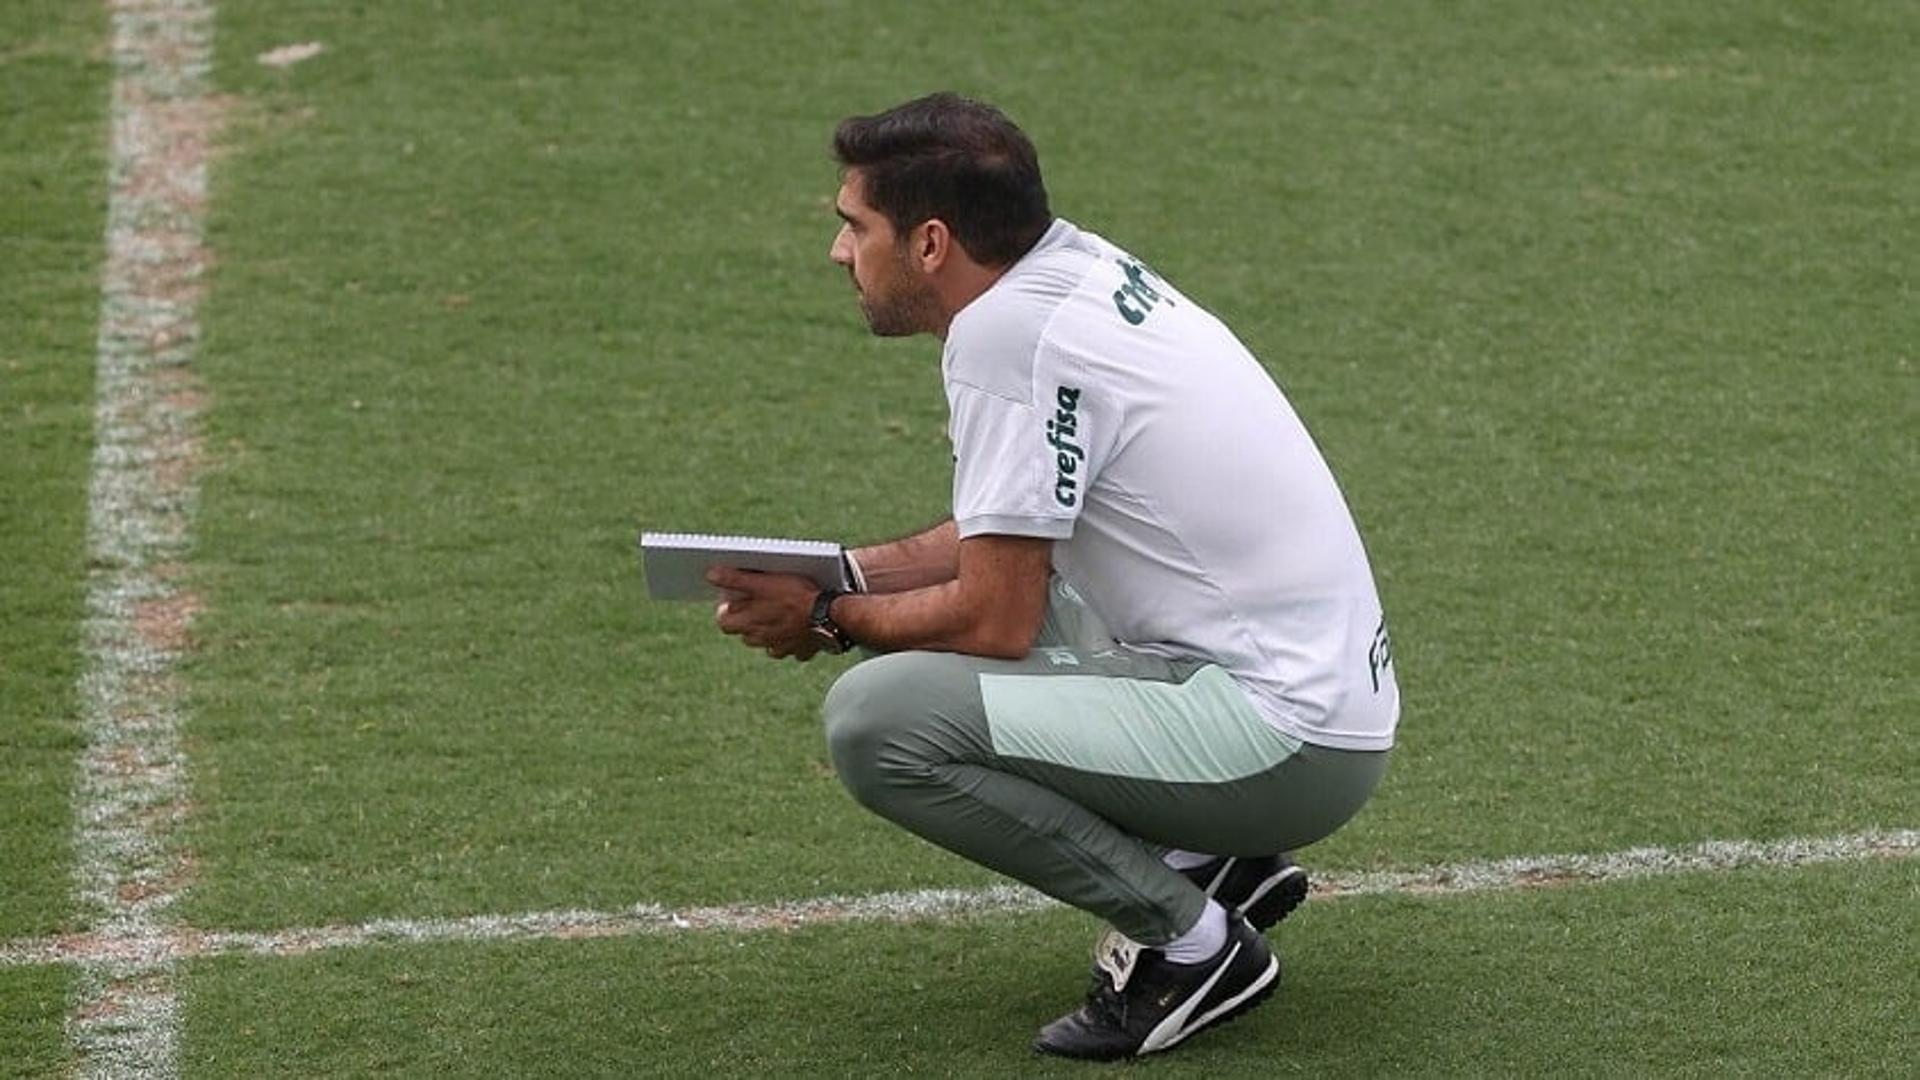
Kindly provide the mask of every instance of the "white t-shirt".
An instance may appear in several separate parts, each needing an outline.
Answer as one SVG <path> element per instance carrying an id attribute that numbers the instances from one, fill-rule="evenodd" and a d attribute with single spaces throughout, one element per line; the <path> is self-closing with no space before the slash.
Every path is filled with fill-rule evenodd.
<path id="1" fill-rule="evenodd" d="M 1053 564 L 1122 643 L 1157 654 L 1212 661 L 1232 675 L 1271 724 L 1304 742 L 1346 749 L 1390 748 L 1400 707 L 1386 627 L 1364 548 L 1342 495 L 1315 445 L 1274 381 L 1227 327 L 1125 252 L 1062 219 L 1017 264 L 952 319 L 942 359 L 955 461 L 953 509 L 959 535 L 1004 534 L 1053 538 Z"/>

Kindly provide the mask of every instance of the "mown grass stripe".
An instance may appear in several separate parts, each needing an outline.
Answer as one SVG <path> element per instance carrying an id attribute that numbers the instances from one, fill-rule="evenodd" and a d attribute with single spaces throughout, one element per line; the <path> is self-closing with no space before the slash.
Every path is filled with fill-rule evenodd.
<path id="1" fill-rule="evenodd" d="M 66 1028 L 81 1072 L 92 1077 L 174 1075 L 180 1016 L 173 972 L 181 951 L 169 912 L 189 877 L 189 863 L 171 836 L 188 805 L 175 668 L 199 600 L 181 584 L 181 561 L 189 547 L 200 448 L 196 420 L 204 401 L 189 367 L 199 335 L 197 309 L 209 256 L 202 240 L 208 146 L 216 121 L 209 87 L 213 10 L 204 0 L 109 0 L 113 74 L 106 243 L 96 367 L 96 440 L 90 475 L 85 663 L 79 684 L 85 745 L 76 782 L 75 895 L 96 946 L 74 953 L 79 970 Z"/>
<path id="2" fill-rule="evenodd" d="M 292 955 L 381 944 L 594 938 L 705 932 L 756 932 L 820 925 L 878 921 L 940 920 L 1035 911 L 1055 906 L 1055 902 L 1025 887 L 1001 885 L 978 889 L 946 889 L 674 909 L 644 904 L 620 911 L 567 910 L 439 919 L 383 919 L 356 925 L 255 932 L 181 930 L 168 937 L 135 940 L 99 935 L 33 939 L 0 944 L 0 967 L 102 962 L 153 962 L 152 950 L 164 949 L 169 960 L 235 954 Z M 1593 884 L 1651 877 L 1912 857 L 1920 853 L 1920 830 L 1904 829 L 1770 841 L 1711 841 L 1684 847 L 1641 847 L 1613 853 L 1534 856 L 1444 864 L 1404 871 L 1334 872 L 1315 875 L 1314 896 L 1324 900 L 1383 894 L 1434 896 Z"/>

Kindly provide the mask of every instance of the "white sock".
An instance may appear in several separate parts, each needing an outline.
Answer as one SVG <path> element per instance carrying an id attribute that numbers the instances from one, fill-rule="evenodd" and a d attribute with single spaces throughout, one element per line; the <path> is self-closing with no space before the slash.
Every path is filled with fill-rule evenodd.
<path id="1" fill-rule="evenodd" d="M 1169 961 L 1182 964 L 1195 964 L 1213 958 L 1226 943 L 1227 935 L 1226 910 L 1210 897 L 1205 909 L 1193 928 L 1159 948 Z"/>
<path id="2" fill-rule="evenodd" d="M 1176 871 L 1185 871 L 1205 864 L 1214 860 L 1217 856 L 1209 854 L 1175 849 L 1170 849 L 1163 854 L 1162 858 L 1164 863 Z"/>

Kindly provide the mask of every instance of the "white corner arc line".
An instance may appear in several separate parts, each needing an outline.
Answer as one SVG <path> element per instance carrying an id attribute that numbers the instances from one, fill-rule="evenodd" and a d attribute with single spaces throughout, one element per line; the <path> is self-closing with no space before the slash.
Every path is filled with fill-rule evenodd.
<path id="1" fill-rule="evenodd" d="M 75 786 L 74 893 L 91 938 L 107 946 L 75 956 L 79 969 L 66 1027 L 79 1072 L 92 1077 L 176 1075 L 179 1003 L 174 983 L 178 932 L 169 914 L 188 876 L 188 861 L 171 836 L 188 805 L 175 666 L 198 601 L 180 582 L 180 562 L 189 546 L 199 442 L 196 418 L 202 401 L 189 366 L 200 334 L 196 313 L 209 258 L 203 240 L 208 150 L 216 119 L 209 88 L 213 10 L 210 0 L 108 0 L 113 65 L 105 254 L 96 356 L 95 429 L 87 521 L 88 574 L 79 699 L 84 745 Z"/>
<path id="2" fill-rule="evenodd" d="M 180 930 L 165 942 L 176 960 L 235 955 L 287 956 L 384 944 L 611 938 L 709 932 L 747 933 L 866 922 L 938 921 L 1033 912 L 1059 906 L 1053 901 L 1023 886 L 999 885 L 976 889 L 946 889 L 674 909 L 644 904 L 617 911 L 566 910 L 434 919 L 384 919 L 360 924 L 251 932 Z M 1324 901 L 1372 895 L 1447 896 L 1615 882 L 1684 874 L 1912 858 L 1920 853 L 1920 828 L 1768 841 L 1712 841 L 1682 847 L 1645 847 L 1610 853 L 1535 856 L 1441 864 L 1401 871 L 1325 872 L 1315 874 L 1314 895 Z M 0 943 L 0 968 L 90 962 L 111 956 L 129 943 L 93 934 Z"/>

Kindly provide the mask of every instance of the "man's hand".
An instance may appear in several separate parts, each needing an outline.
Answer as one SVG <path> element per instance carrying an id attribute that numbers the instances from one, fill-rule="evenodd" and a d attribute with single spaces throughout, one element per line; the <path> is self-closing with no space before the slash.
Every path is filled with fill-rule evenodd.
<path id="1" fill-rule="evenodd" d="M 729 568 L 715 568 L 708 573 L 707 581 L 723 590 L 725 598 L 716 607 L 716 623 L 723 632 L 739 637 L 746 646 L 762 649 L 771 657 L 810 660 L 825 643 L 809 629 L 811 606 L 820 589 L 809 580 L 797 575 L 758 572 Z"/>

